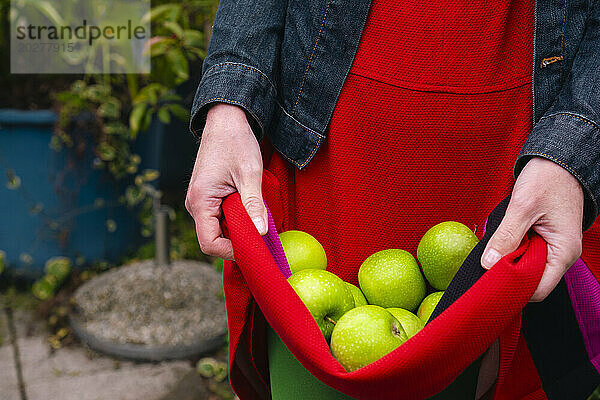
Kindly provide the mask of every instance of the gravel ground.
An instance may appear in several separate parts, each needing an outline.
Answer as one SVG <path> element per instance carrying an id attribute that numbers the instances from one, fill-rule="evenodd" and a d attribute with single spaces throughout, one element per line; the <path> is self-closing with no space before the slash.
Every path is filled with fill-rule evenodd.
<path id="1" fill-rule="evenodd" d="M 138 344 L 153 346 L 166 346 L 189 345 L 199 338 L 209 338 L 223 335 L 226 331 L 226 318 L 221 275 L 210 265 L 192 261 L 173 261 L 170 266 L 156 266 L 153 260 L 123 266 L 105 273 L 91 280 L 79 288 L 74 295 L 76 316 L 86 331 L 96 337 L 118 343 Z"/>

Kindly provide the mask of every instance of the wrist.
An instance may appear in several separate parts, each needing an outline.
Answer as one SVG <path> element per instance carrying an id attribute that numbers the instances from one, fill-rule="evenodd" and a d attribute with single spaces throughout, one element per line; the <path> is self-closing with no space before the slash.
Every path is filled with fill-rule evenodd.
<path id="1" fill-rule="evenodd" d="M 211 106 L 207 113 L 207 123 L 217 120 L 218 121 L 238 121 L 248 123 L 245 112 L 242 108 L 235 105 L 230 104 L 226 103 L 216 103 L 212 106 Z"/>

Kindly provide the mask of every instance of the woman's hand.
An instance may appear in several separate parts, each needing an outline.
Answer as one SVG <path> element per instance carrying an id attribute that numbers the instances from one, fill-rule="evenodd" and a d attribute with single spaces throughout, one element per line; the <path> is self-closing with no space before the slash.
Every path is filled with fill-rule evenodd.
<path id="1" fill-rule="evenodd" d="M 187 194 L 185 205 L 195 222 L 197 235 L 201 250 L 207 254 L 233 260 L 233 250 L 230 240 L 223 237 L 220 225 L 222 199 L 238 190 L 244 206 L 260 234 L 264 235 L 267 231 L 267 214 L 261 191 L 263 164 L 259 145 L 242 109 L 236 106 L 221 103 L 214 106 L 208 111 L 207 118 Z"/>
<path id="2" fill-rule="evenodd" d="M 547 260 L 544 273 L 531 301 L 543 301 L 556 286 L 566 271 L 581 256 L 582 246 L 583 190 L 577 179 L 565 169 L 553 162 L 539 157 L 534 157 L 524 167 L 516 181 L 506 213 L 499 227 L 490 240 L 483 254 L 481 261 L 483 268 L 489 269 L 501 258 L 517 248 L 527 231 L 531 228 L 547 242 Z"/>

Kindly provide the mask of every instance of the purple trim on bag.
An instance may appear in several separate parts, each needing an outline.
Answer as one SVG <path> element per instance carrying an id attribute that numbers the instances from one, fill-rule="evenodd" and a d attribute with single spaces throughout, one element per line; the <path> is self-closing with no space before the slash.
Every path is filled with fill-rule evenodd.
<path id="1" fill-rule="evenodd" d="M 276 263 L 279 268 L 286 279 L 291 275 L 291 271 L 288 263 L 278 234 L 276 228 L 275 223 L 270 212 L 269 208 L 267 206 L 268 222 L 268 229 L 267 233 L 262 237 L 265 243 Z"/>
<path id="2" fill-rule="evenodd" d="M 565 279 L 572 304 L 583 338 L 590 360 L 600 374 L 600 284 L 581 258 L 565 273 Z"/>
<path id="3" fill-rule="evenodd" d="M 581 258 L 579 258 L 567 272 L 564 277 L 568 290 L 572 305 L 583 339 L 590 361 L 600 374 L 600 284 Z M 483 230 L 484 236 L 487 226 L 487 219 L 486 219 Z"/>

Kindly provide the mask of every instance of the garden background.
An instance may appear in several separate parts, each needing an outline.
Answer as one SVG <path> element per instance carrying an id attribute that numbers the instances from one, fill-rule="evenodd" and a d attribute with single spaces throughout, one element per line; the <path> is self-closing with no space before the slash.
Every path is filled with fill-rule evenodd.
<path id="1" fill-rule="evenodd" d="M 226 334 L 216 349 L 175 361 L 140 362 L 99 354 L 80 341 L 73 331 L 68 319 L 74 308 L 74 293 L 82 285 L 103 273 L 155 258 L 155 214 L 159 211 L 167 214 L 170 261 L 189 260 L 220 272 L 221 261 L 202 255 L 198 245 L 193 221 L 183 206 L 187 186 L 195 157 L 198 141 L 188 132 L 189 112 L 210 38 L 210 31 L 218 0 L 169 1 L 153 0 L 147 17 L 151 25 L 150 53 L 151 74 L 61 75 L 23 75 L 10 73 L 10 0 L 0 0 L 0 216 L 0 379 L 0 399 L 169 399 L 233 399 L 226 377 Z M 57 10 L 45 1 L 31 2 L 32 10 L 51 21 L 67 10 Z M 225 315 L 224 307 L 217 307 L 213 312 Z"/>
<path id="2" fill-rule="evenodd" d="M 75 292 L 103 274 L 154 261 L 157 250 L 157 214 L 166 215 L 168 222 L 168 258 L 174 262 L 186 260 L 220 274 L 223 261 L 203 255 L 198 245 L 193 221 L 183 206 L 187 186 L 196 154 L 197 140 L 188 132 L 189 112 L 210 38 L 210 30 L 219 0 L 152 0 L 151 11 L 147 16 L 153 34 L 150 40 L 151 74 L 71 75 L 23 75 L 10 73 L 10 0 L 0 0 L 0 235 L 0 400 L 52 399 L 131 399 L 162 400 L 231 399 L 235 397 L 227 382 L 226 333 L 210 350 L 152 360 L 134 360 L 102 354 L 90 347 L 73 330 L 71 316 L 76 308 Z M 63 12 L 40 0 L 30 2 L 35 11 L 52 21 Z M 225 318 L 220 286 L 214 294 L 222 303 L 210 312 Z M 590 399 L 600 399 L 600 388 Z"/>

